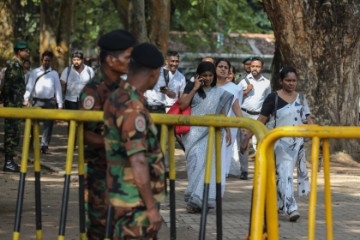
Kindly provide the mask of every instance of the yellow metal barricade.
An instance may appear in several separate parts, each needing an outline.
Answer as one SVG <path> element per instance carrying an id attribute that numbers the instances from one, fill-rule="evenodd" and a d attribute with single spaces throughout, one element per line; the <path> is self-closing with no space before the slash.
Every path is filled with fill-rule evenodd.
<path id="1" fill-rule="evenodd" d="M 259 180 L 259 189 L 254 193 L 253 208 L 261 207 L 263 203 L 263 196 L 258 193 L 266 193 L 266 211 L 268 239 L 279 239 L 278 226 L 277 200 L 276 196 L 275 167 L 274 155 L 273 151 L 275 142 L 282 137 L 303 137 L 312 138 L 312 159 L 311 184 L 309 204 L 308 235 L 308 239 L 315 240 L 316 214 L 317 176 L 318 173 L 320 138 L 323 142 L 324 185 L 326 220 L 326 239 L 333 240 L 332 205 L 330 183 L 330 161 L 329 138 L 360 138 L 360 127 L 328 126 L 304 125 L 295 127 L 279 127 L 269 132 L 262 138 L 258 144 L 258 149 L 256 155 L 257 162 L 267 162 L 267 172 L 261 176 L 267 178 L 266 183 Z M 251 226 L 251 239 L 262 240 L 262 234 L 263 214 L 260 212 L 258 216 L 254 216 L 258 213 L 253 212 Z"/>
<path id="2" fill-rule="evenodd" d="M 268 130 L 262 123 L 251 119 L 239 118 L 230 118 L 223 116 L 194 116 L 151 114 L 154 123 L 162 125 L 161 147 L 164 153 L 168 148 L 169 156 L 169 162 L 170 200 L 172 204 L 170 213 L 171 225 L 171 239 L 176 239 L 175 202 L 175 182 L 176 174 L 174 152 L 175 146 L 174 129 L 174 125 L 185 125 L 209 127 L 209 141 L 206 160 L 206 170 L 204 180 L 205 187 L 204 195 L 204 199 L 208 199 L 206 191 L 210 182 L 212 161 L 212 155 L 215 144 L 216 160 L 217 208 L 217 224 L 219 237 L 222 237 L 221 200 L 221 171 L 221 132 L 221 128 L 227 127 L 246 128 L 253 132 L 259 141 Z M 19 192 L 16 217 L 16 227 L 14 233 L 13 239 L 16 240 L 20 239 L 21 208 L 22 208 L 24 186 L 29 147 L 29 140 L 31 124 L 31 120 L 45 119 L 70 121 L 70 128 L 68 142 L 67 154 L 65 166 L 66 171 L 61 210 L 58 240 L 65 239 L 66 216 L 68 203 L 70 176 L 71 175 L 75 140 L 76 124 L 79 123 L 79 156 L 79 191 L 83 193 L 83 186 L 84 165 L 83 127 L 82 123 L 87 121 L 96 122 L 103 121 L 103 112 L 97 111 L 63 110 L 56 110 L 25 108 L 21 109 L 15 108 L 1 108 L 0 117 L 7 118 L 21 118 L 26 119 L 26 128 L 23 147 L 21 169 L 21 176 L 19 186 Z M 258 222 L 264 214 L 264 207 L 265 191 L 264 191 L 266 171 L 267 166 L 264 158 L 256 158 L 255 162 L 254 181 L 254 195 L 253 202 L 257 207 L 253 208 L 252 215 L 256 217 L 252 222 Z M 199 235 L 199 239 L 205 239 L 205 231 L 207 211 L 206 212 L 207 201 L 204 201 L 201 219 L 201 229 Z M 35 170 L 36 174 L 40 172 L 40 157 L 39 146 L 35 146 Z M 84 217 L 80 213 L 80 239 L 85 239 Z M 39 215 L 40 224 L 36 234 L 38 240 L 42 239 L 41 224 L 41 206 L 36 210 Z M 35 133 L 34 138 L 38 138 L 38 125 L 35 125 Z M 253 224 L 251 229 L 260 230 L 259 225 Z M 83 201 L 80 197 L 79 204 L 82 209 Z M 35 145 L 40 144 L 35 141 Z M 40 175 L 38 178 L 40 184 Z"/>

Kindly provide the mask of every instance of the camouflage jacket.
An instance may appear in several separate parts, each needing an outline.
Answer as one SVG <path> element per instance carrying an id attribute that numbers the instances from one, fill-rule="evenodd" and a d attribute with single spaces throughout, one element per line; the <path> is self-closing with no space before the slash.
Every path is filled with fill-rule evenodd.
<path id="1" fill-rule="evenodd" d="M 23 98 L 25 91 L 25 79 L 23 68 L 23 66 L 20 60 L 16 57 L 14 57 L 7 65 L 3 81 L 4 81 L 2 89 L 2 95 L 4 103 L 5 106 L 9 104 L 14 104 L 19 107 L 21 107 L 23 102 Z"/>
<path id="2" fill-rule="evenodd" d="M 152 191 L 154 198 L 157 202 L 162 201 L 165 195 L 165 190 L 163 157 L 157 137 L 157 130 L 145 106 L 145 97 L 140 93 L 127 82 L 122 82 L 118 90 L 111 95 L 105 105 L 104 110 L 104 117 L 105 127 L 104 131 L 107 166 L 107 183 L 108 199 L 111 205 L 115 207 L 134 207 L 145 206 L 140 194 L 135 183 L 133 174 L 129 160 L 129 157 L 143 151 L 148 163 Z"/>
<path id="3" fill-rule="evenodd" d="M 105 81 L 105 75 L 102 71 L 98 71 L 98 74 L 87 83 L 84 87 L 80 94 L 80 99 L 81 103 L 80 108 L 82 110 L 87 110 L 102 111 L 106 100 L 111 93 L 118 88 L 119 84 L 117 82 Z M 84 130 L 88 130 L 100 135 L 103 135 L 103 122 L 84 122 Z M 98 156 L 105 159 L 105 150 L 103 147 L 99 149 L 94 148 L 89 145 L 85 150 L 86 156 L 92 157 L 96 157 Z"/>

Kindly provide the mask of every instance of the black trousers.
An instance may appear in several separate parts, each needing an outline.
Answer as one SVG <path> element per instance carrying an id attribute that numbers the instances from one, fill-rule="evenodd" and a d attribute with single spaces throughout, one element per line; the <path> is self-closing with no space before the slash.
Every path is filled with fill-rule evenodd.
<path id="1" fill-rule="evenodd" d="M 76 110 L 80 109 L 79 102 L 77 101 L 78 102 L 74 102 L 66 100 L 65 99 L 64 104 L 65 109 L 72 110 Z"/>

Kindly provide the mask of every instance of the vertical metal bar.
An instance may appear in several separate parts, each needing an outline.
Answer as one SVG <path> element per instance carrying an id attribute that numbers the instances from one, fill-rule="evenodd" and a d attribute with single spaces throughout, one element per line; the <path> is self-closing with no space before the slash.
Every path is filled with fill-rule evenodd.
<path id="1" fill-rule="evenodd" d="M 221 148 L 221 128 L 216 128 L 215 131 L 215 138 L 216 158 L 216 216 L 217 236 L 217 240 L 221 240 L 223 238 L 222 225 L 222 169 Z"/>
<path id="2" fill-rule="evenodd" d="M 20 238 L 21 217 L 23 202 L 25 185 L 25 181 L 27 169 L 27 165 L 29 149 L 30 140 L 31 126 L 31 119 L 26 119 L 25 124 L 25 128 L 23 140 L 22 155 L 20 171 L 20 175 L 18 191 L 16 208 L 15 221 L 13 236 L 13 240 L 19 240 Z"/>
<path id="3" fill-rule="evenodd" d="M 112 238 L 113 233 L 112 224 L 114 213 L 113 209 L 114 210 L 112 206 L 108 206 L 107 211 L 106 224 L 105 231 L 104 240 L 111 240 Z"/>
<path id="4" fill-rule="evenodd" d="M 325 180 L 324 187 L 324 191 L 326 218 L 326 231 L 327 235 L 326 239 L 331 240 L 333 240 L 333 231 L 332 210 L 332 201 L 331 197 L 330 170 L 330 148 L 329 139 L 323 139 L 323 157 L 324 177 L 324 182 Z"/>
<path id="5" fill-rule="evenodd" d="M 312 167 L 311 186 L 310 193 L 309 206 L 309 210 L 308 231 L 308 239 L 310 240 L 314 240 L 315 238 L 316 216 L 316 210 L 317 186 L 318 164 L 319 156 L 320 138 L 318 137 L 313 137 L 312 140 Z"/>
<path id="6" fill-rule="evenodd" d="M 85 185 L 84 176 L 85 172 L 84 155 L 84 127 L 83 122 L 79 123 L 78 124 L 78 135 L 77 133 L 78 139 L 78 165 L 79 187 L 79 218 L 80 224 L 79 228 L 80 232 L 80 239 L 82 240 L 86 240 L 85 218 Z"/>
<path id="7" fill-rule="evenodd" d="M 256 154 L 254 174 L 253 190 L 252 199 L 251 224 L 250 239 L 254 239 L 258 240 L 262 239 L 264 215 L 265 205 L 265 195 L 272 189 L 268 189 L 267 182 L 266 183 L 267 177 L 267 173 L 271 171 L 275 172 L 274 168 L 268 168 L 267 160 L 269 162 L 267 149 L 270 148 L 270 151 L 273 151 L 273 145 L 267 145 L 261 141 L 260 141 L 257 148 Z M 268 239 L 273 239 L 272 237 Z"/>
<path id="8" fill-rule="evenodd" d="M 42 229 L 42 223 L 41 196 L 41 177 L 40 173 L 41 169 L 40 160 L 40 149 L 39 134 L 40 130 L 39 123 L 38 121 L 34 121 L 33 126 L 33 141 L 34 147 L 33 145 L 34 159 L 34 164 L 35 184 L 35 188 L 36 216 L 36 240 L 42 240 L 43 236 Z"/>
<path id="9" fill-rule="evenodd" d="M 276 174 L 276 161 L 274 155 L 274 142 L 273 142 L 267 146 L 266 151 L 267 152 L 266 156 L 267 170 L 266 191 L 265 206 L 266 218 L 264 221 L 264 225 L 266 228 L 270 240 L 271 239 L 278 239 L 278 221 L 277 202 L 276 179 L 275 172 Z"/>
<path id="10" fill-rule="evenodd" d="M 169 163 L 169 173 L 170 199 L 170 238 L 171 240 L 175 240 L 176 238 L 176 208 L 175 187 L 175 182 L 176 176 L 175 159 L 174 155 L 175 147 L 175 143 L 174 126 L 170 126 L 172 127 L 169 127 L 168 137 L 169 147 L 168 151 Z"/>
<path id="11" fill-rule="evenodd" d="M 67 212 L 68 203 L 69 195 L 70 179 L 72 168 L 73 157 L 74 151 L 75 138 L 76 128 L 76 122 L 72 119 L 70 122 L 70 127 L 68 143 L 66 162 L 65 177 L 63 194 L 60 220 L 59 229 L 59 233 L 58 240 L 64 240 L 65 238 L 65 231 Z"/>
<path id="12" fill-rule="evenodd" d="M 214 147 L 215 128 L 209 125 L 208 131 L 208 145 L 206 158 L 206 162 L 204 180 L 204 185 L 203 200 L 201 212 L 200 229 L 199 236 L 199 240 L 204 240 L 206 235 L 206 226 L 208 207 L 208 198 L 210 182 L 212 166 L 212 159 Z"/>

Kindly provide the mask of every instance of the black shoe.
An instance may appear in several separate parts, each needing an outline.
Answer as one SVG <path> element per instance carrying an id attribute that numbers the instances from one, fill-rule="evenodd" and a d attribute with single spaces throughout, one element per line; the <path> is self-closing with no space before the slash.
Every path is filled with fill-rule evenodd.
<path id="1" fill-rule="evenodd" d="M 248 180 L 248 173 L 246 172 L 241 172 L 240 179 L 243 180 Z"/>
<path id="2" fill-rule="evenodd" d="M 48 147 L 46 146 L 41 146 L 41 153 L 44 154 L 52 154 L 48 151 Z"/>
<path id="3" fill-rule="evenodd" d="M 3 169 L 4 172 L 12 172 L 16 173 L 20 172 L 20 169 L 18 165 L 14 162 L 12 158 L 8 159 L 5 160 L 5 163 Z"/>

